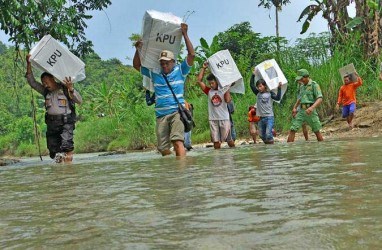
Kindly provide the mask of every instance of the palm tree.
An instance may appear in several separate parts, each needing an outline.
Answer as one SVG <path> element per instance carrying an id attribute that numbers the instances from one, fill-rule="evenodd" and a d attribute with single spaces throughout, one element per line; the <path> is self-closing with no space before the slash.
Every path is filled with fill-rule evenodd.
<path id="1" fill-rule="evenodd" d="M 279 37 L 279 11 L 283 10 L 282 9 L 282 5 L 286 5 L 286 4 L 290 3 L 290 0 L 260 0 L 260 2 L 258 6 L 263 6 L 268 9 L 272 8 L 273 5 L 275 8 L 275 13 L 276 25 L 275 23 L 276 32 L 277 44 L 276 42 L 277 50 L 278 51 L 280 51 Z"/>

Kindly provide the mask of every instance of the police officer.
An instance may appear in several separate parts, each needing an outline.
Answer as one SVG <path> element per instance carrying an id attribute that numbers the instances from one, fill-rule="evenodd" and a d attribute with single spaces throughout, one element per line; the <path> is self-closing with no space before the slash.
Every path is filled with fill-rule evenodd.
<path id="1" fill-rule="evenodd" d="M 45 106 L 46 110 L 45 117 L 45 121 L 47 125 L 47 130 L 46 134 L 48 150 L 51 158 L 58 162 L 63 162 L 68 163 L 72 162 L 74 145 L 73 138 L 73 131 L 75 127 L 76 116 L 75 111 L 75 103 L 80 104 L 82 103 L 82 98 L 78 92 L 74 89 L 71 77 L 66 77 L 63 84 L 56 82 L 54 78 L 50 73 L 44 72 L 41 76 L 41 83 L 37 82 L 34 78 L 30 61 L 30 55 L 26 56 L 27 66 L 26 78 L 30 86 L 39 93 L 45 97 Z"/>

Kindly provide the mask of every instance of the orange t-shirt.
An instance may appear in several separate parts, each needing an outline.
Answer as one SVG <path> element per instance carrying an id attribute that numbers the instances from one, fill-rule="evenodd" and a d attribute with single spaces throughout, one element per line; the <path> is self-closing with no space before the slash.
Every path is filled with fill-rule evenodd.
<path id="1" fill-rule="evenodd" d="M 260 119 L 260 117 L 256 115 L 256 108 L 250 108 L 248 114 L 248 121 L 251 122 L 258 122 Z"/>
<path id="2" fill-rule="evenodd" d="M 342 103 L 343 106 L 348 105 L 352 103 L 356 103 L 356 89 L 360 86 L 362 85 L 362 80 L 359 76 L 358 78 L 358 81 L 356 82 L 351 83 L 342 85 L 339 92 L 337 103 L 340 104 Z"/>

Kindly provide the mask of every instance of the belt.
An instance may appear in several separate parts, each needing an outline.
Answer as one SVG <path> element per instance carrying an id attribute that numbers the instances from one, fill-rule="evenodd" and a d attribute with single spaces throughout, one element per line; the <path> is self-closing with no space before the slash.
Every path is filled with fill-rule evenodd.
<path id="1" fill-rule="evenodd" d="M 305 110 L 312 106 L 314 104 L 308 103 L 303 103 L 305 104 L 301 104 L 301 108 Z"/>
<path id="2" fill-rule="evenodd" d="M 46 116 L 45 116 L 47 120 L 54 121 L 58 121 L 56 120 L 62 121 L 64 116 L 63 114 L 61 115 L 54 115 L 46 114 Z"/>

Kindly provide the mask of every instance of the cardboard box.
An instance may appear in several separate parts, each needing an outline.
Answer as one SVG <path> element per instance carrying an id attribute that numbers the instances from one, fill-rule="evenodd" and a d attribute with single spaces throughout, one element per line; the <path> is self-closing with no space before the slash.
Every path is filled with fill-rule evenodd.
<path id="1" fill-rule="evenodd" d="M 269 89 L 275 93 L 277 93 L 277 89 L 280 81 L 282 85 L 281 90 L 281 97 L 280 101 L 276 101 L 274 102 L 280 103 L 281 100 L 287 89 L 287 84 L 288 82 L 280 68 L 277 63 L 275 59 L 270 59 L 272 60 L 267 60 L 261 63 L 255 67 L 256 76 L 255 79 L 256 82 L 259 79 L 263 79 L 266 83 Z"/>
<path id="2" fill-rule="evenodd" d="M 244 94 L 245 90 L 243 78 L 234 61 L 229 51 L 227 50 L 223 50 L 216 53 L 210 57 L 207 61 L 212 74 L 214 74 L 219 83 L 219 87 L 222 88 L 226 86 L 230 85 L 230 92 L 235 93 L 239 93 Z"/>
<path id="3" fill-rule="evenodd" d="M 168 50 L 173 52 L 176 60 L 179 53 L 182 39 L 182 33 L 180 28 L 182 21 L 182 19 L 170 13 L 164 13 L 153 10 L 150 10 L 145 13 L 143 20 L 142 37 L 143 44 L 140 53 L 141 65 L 149 69 L 155 69 L 160 70 L 160 65 L 158 60 L 160 53 L 164 50 Z"/>
<path id="4" fill-rule="evenodd" d="M 356 82 L 358 81 L 358 77 L 357 77 L 355 68 L 353 64 L 354 63 L 351 63 L 339 69 L 340 74 L 343 82 L 344 84 L 344 79 L 343 81 L 344 76 L 345 76 L 349 75 L 351 83 L 352 82 Z"/>
<path id="5" fill-rule="evenodd" d="M 80 59 L 70 52 L 68 48 L 64 46 L 52 37 L 49 35 L 45 35 L 32 49 L 30 52 L 31 56 L 30 61 L 33 66 L 43 71 L 50 73 L 60 81 L 63 82 L 65 79 L 65 77 L 71 77 L 73 82 L 77 82 L 82 80 L 86 78 L 85 73 L 85 65 Z"/>

